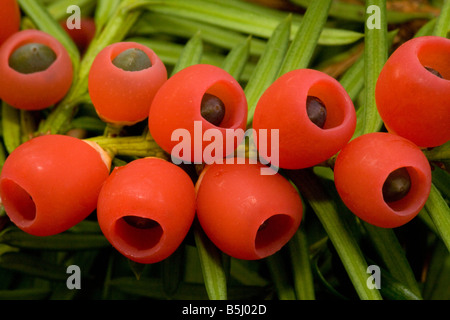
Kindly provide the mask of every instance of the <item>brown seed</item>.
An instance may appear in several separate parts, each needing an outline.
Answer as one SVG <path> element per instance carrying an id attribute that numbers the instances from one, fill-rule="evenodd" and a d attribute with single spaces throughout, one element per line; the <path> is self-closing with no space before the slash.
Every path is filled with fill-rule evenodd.
<path id="1" fill-rule="evenodd" d="M 411 183 L 410 176 L 407 169 L 403 167 L 391 172 L 384 183 L 382 191 L 385 202 L 392 202 L 397 201 L 405 197 L 408 193 L 411 187 Z"/>
<path id="2" fill-rule="evenodd" d="M 425 67 L 425 69 L 434 75 L 442 79 L 443 79 L 443 76 L 436 70 L 430 67 Z"/>
<path id="3" fill-rule="evenodd" d="M 151 219 L 135 216 L 126 216 L 122 219 L 126 222 L 131 226 L 140 229 L 149 229 L 155 227 L 157 227 L 159 224 L 155 221 Z"/>
<path id="4" fill-rule="evenodd" d="M 201 106 L 201 116 L 206 120 L 216 126 L 220 125 L 225 115 L 225 106 L 223 102 L 217 97 L 211 94 L 205 93 L 202 99 Z"/>
<path id="5" fill-rule="evenodd" d="M 312 122 L 320 128 L 323 128 L 326 121 L 327 116 L 327 112 L 326 108 L 324 104 L 319 98 L 313 96 L 309 96 L 308 95 L 306 104 L 308 117 Z"/>

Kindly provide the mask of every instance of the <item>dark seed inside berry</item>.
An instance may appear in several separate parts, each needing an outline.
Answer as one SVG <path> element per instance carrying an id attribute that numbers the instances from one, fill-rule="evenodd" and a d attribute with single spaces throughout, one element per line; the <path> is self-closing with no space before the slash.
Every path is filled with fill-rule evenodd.
<path id="1" fill-rule="evenodd" d="M 223 102 L 217 97 L 211 94 L 205 93 L 202 99 L 201 106 L 201 116 L 206 120 L 216 126 L 220 125 L 225 115 L 225 106 Z"/>
<path id="2" fill-rule="evenodd" d="M 125 71 L 140 71 L 151 67 L 152 65 L 150 59 L 147 54 L 143 51 L 139 49 L 135 48 L 131 48 L 124 51 L 115 57 L 112 62 L 115 66 L 124 70 Z"/>
<path id="3" fill-rule="evenodd" d="M 397 201 L 401 199 L 407 195 L 411 187 L 411 183 L 410 176 L 406 168 L 400 168 L 392 172 L 391 172 L 384 183 L 382 191 L 383 193 L 383 197 L 385 202 L 392 202 Z"/>
<path id="4" fill-rule="evenodd" d="M 323 128 L 327 117 L 327 112 L 326 108 L 324 104 L 319 98 L 313 96 L 309 96 L 308 95 L 306 104 L 308 117 L 312 122 L 320 128 Z"/>
<path id="5" fill-rule="evenodd" d="M 148 229 L 159 226 L 159 224 L 155 221 L 151 219 L 135 216 L 127 216 L 123 217 L 124 221 L 128 223 L 129 225 L 139 229 Z"/>
<path id="6" fill-rule="evenodd" d="M 8 62 L 10 67 L 18 72 L 25 74 L 29 74 L 37 72 L 43 71 L 49 68 L 56 59 L 56 55 L 52 49 L 45 45 L 38 43 L 30 43 L 16 49 L 11 55 Z"/>
<path id="7" fill-rule="evenodd" d="M 434 75 L 442 79 L 443 79 L 443 76 L 436 70 L 430 67 L 425 67 L 425 69 Z"/>

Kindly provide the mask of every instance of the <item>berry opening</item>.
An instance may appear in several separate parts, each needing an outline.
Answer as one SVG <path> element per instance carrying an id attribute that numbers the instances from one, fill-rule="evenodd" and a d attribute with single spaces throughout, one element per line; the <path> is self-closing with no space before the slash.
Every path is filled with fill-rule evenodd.
<path id="1" fill-rule="evenodd" d="M 307 96 L 307 113 L 309 104 L 311 104 L 310 109 L 314 109 L 318 114 L 317 120 L 323 121 L 323 124 L 319 125 L 312 120 L 309 112 L 307 115 L 315 125 L 324 130 L 331 129 L 341 126 L 344 121 L 347 117 L 346 112 L 346 106 L 348 102 L 343 95 L 339 87 L 335 86 L 331 86 L 325 81 L 318 81 L 309 88 Z M 311 102 L 308 104 L 308 100 Z"/>
<path id="2" fill-rule="evenodd" d="M 36 216 L 36 206 L 34 201 L 31 195 L 23 188 L 18 184 L 13 181 L 8 179 L 3 179 L 0 186 L 3 197 L 2 200 L 3 204 L 7 209 L 8 215 L 15 224 L 22 227 L 27 226 L 35 220 Z"/>
<path id="3" fill-rule="evenodd" d="M 123 70 L 132 72 L 139 71 L 150 68 L 152 65 L 151 61 L 147 54 L 143 51 L 139 49 L 135 48 L 131 48 L 122 52 L 113 59 L 112 62 L 115 66 Z"/>
<path id="4" fill-rule="evenodd" d="M 222 100 L 214 95 L 207 93 L 205 93 L 202 99 L 201 106 L 201 116 L 206 120 L 216 126 L 220 126 L 224 118 L 225 114 L 225 105 Z"/>
<path id="5" fill-rule="evenodd" d="M 129 215 L 123 217 L 116 222 L 116 233 L 126 244 L 138 250 L 148 250 L 154 248 L 160 241 L 163 234 L 163 230 L 160 224 L 154 220 L 136 216 Z"/>
<path id="6" fill-rule="evenodd" d="M 391 172 L 390 174 L 401 175 L 400 180 L 402 180 L 401 185 L 405 184 L 400 188 L 405 190 L 398 193 L 396 200 L 395 198 L 390 201 L 384 201 L 390 208 L 396 212 L 401 215 L 403 211 L 406 215 L 411 208 L 415 208 L 417 203 L 417 199 L 421 198 L 423 194 L 428 194 L 422 190 L 425 188 L 423 173 L 419 171 L 413 167 L 402 167 L 398 169 Z M 405 171 L 407 172 L 405 177 Z"/>
<path id="7" fill-rule="evenodd" d="M 436 70 L 430 67 L 425 67 L 425 69 L 434 75 L 442 79 L 443 79 L 443 76 Z"/>
<path id="8" fill-rule="evenodd" d="M 290 238 L 291 234 L 289 231 L 292 226 L 293 220 L 290 216 L 283 214 L 278 214 L 273 216 L 272 216 L 263 222 L 260 226 L 256 234 L 255 243 L 255 249 L 258 255 L 263 257 L 268 256 L 274 253 L 280 249 Z"/>
<path id="9" fill-rule="evenodd" d="M 443 48 L 440 43 L 436 42 L 431 42 L 418 47 L 417 57 L 421 65 L 428 71 L 432 74 L 442 79 L 446 80 L 450 80 L 450 68 L 448 64 L 450 57 L 448 49 Z"/>
<path id="10" fill-rule="evenodd" d="M 16 71 L 23 74 L 29 74 L 44 71 L 48 69 L 53 63 L 57 57 L 55 53 L 52 49 L 45 45 L 38 43 L 30 43 L 22 46 L 16 49 L 10 56 L 8 62 L 10 67 Z"/>

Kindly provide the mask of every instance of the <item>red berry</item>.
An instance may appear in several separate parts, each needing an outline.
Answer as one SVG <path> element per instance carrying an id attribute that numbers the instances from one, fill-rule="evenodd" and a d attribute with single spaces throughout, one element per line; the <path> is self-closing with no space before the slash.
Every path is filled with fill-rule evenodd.
<path id="1" fill-rule="evenodd" d="M 167 74 L 166 67 L 160 59 L 152 50 L 145 46 L 138 43 L 130 42 L 119 42 L 108 46 L 101 51 L 94 60 L 90 70 L 88 83 L 89 87 L 89 93 L 93 104 L 99 116 L 106 122 L 123 125 L 130 125 L 145 120 L 148 116 L 150 106 L 155 95 L 159 88 L 167 79 Z M 115 62 L 117 57 L 124 57 L 122 63 L 128 63 L 132 68 L 137 66 L 132 64 L 137 62 L 136 57 L 146 59 L 148 64 L 144 67 L 139 67 L 131 71 L 127 71 Z M 141 53 L 138 57 L 135 53 Z"/>
<path id="2" fill-rule="evenodd" d="M 326 160 L 338 152 L 350 139 L 354 132 L 356 124 L 356 115 L 352 101 L 347 93 L 338 81 L 324 73 L 309 69 L 298 69 L 287 73 L 280 77 L 263 93 L 256 107 L 253 122 L 253 127 L 257 134 L 266 129 L 269 138 L 274 130 L 279 130 L 279 167 L 289 169 L 299 169 L 314 166 Z M 264 144 L 258 141 L 258 150 L 264 153 L 268 150 L 273 150 L 272 139 L 268 138 Z"/>
<path id="3" fill-rule="evenodd" d="M 68 28 L 66 20 L 61 21 L 60 24 L 63 28 L 69 35 L 75 43 L 81 53 L 84 53 L 95 35 L 96 31 L 95 19 L 88 17 L 81 17 L 80 20 L 80 29 L 74 28 L 70 29 Z"/>
<path id="4" fill-rule="evenodd" d="M 95 210 L 98 194 L 103 183 L 109 174 L 109 163 L 105 163 L 100 153 L 89 144 L 76 138 L 60 135 L 47 135 L 34 138 L 17 147 L 6 159 L 0 178 L 0 193 L 2 202 L 6 212 L 13 223 L 26 232 L 34 235 L 45 236 L 60 233 L 79 223 Z"/>
<path id="5" fill-rule="evenodd" d="M 20 109 L 33 110 L 40 110 L 48 107 L 62 99 L 69 90 L 72 83 L 73 72 L 72 63 L 65 47 L 52 36 L 39 30 L 25 30 L 16 33 L 7 39 L 0 49 L 0 96 L 4 101 L 13 106 Z M 26 52 L 18 54 L 20 50 L 28 47 Z M 39 47 L 45 49 L 44 51 L 39 51 Z M 25 69 L 30 67 L 30 71 Z M 38 69 L 32 70 L 37 67 Z"/>
<path id="6" fill-rule="evenodd" d="M 124 256 L 138 263 L 156 263 L 170 256 L 179 246 L 188 232 L 193 221 L 195 213 L 195 195 L 194 184 L 188 175 L 182 169 L 171 163 L 157 158 L 144 158 L 132 162 L 122 167 L 116 167 L 105 183 L 100 193 L 97 210 L 99 224 L 105 236 L 116 249 Z"/>
<path id="7" fill-rule="evenodd" d="M 15 33 L 20 31 L 20 26 L 21 18 L 20 9 L 17 0 L 2 0 L 1 8 L 0 13 L 0 46 L 8 38 Z"/>
<path id="8" fill-rule="evenodd" d="M 419 148 L 410 141 L 394 134 L 377 132 L 364 135 L 352 140 L 337 156 L 334 169 L 335 184 L 338 192 L 343 201 L 350 210 L 364 221 L 380 227 L 391 228 L 403 225 L 415 217 L 423 207 L 428 197 L 431 186 L 431 168 L 426 158 Z"/>
<path id="9" fill-rule="evenodd" d="M 247 115 L 247 101 L 243 90 L 237 81 L 228 73 L 219 67 L 203 64 L 198 64 L 186 68 L 173 75 L 161 88 L 155 97 L 150 109 L 149 118 L 149 127 L 151 135 L 160 146 L 167 152 L 187 162 L 204 162 L 203 152 L 215 143 L 220 154 L 212 154 L 212 158 L 223 158 L 235 150 L 242 139 L 226 139 L 226 132 L 233 132 L 238 129 L 245 130 Z M 181 151 L 172 153 L 175 147 L 182 142 L 189 147 Z M 214 133 L 213 138 L 204 138 L 206 132 Z M 213 107 L 207 106 L 207 100 L 212 97 Z M 202 106 L 204 111 L 202 117 Z M 225 108 L 223 116 L 221 114 Z"/>
<path id="10" fill-rule="evenodd" d="M 278 173 L 271 175 L 261 175 L 262 164 L 240 164 L 236 162 L 232 164 L 214 164 L 207 166 L 201 175 L 196 185 L 197 191 L 197 215 L 202 228 L 213 243 L 224 252 L 235 258 L 251 260 L 261 259 L 271 255 L 278 251 L 287 243 L 297 230 L 302 218 L 302 201 L 296 189 L 282 176 Z"/>
<path id="11" fill-rule="evenodd" d="M 426 36 L 412 39 L 403 44 L 389 57 L 378 78 L 376 89 L 376 100 L 379 113 L 389 131 L 410 140 L 420 147 L 435 147 L 443 144 L 450 139 L 450 40 L 445 38 L 433 36 Z"/>

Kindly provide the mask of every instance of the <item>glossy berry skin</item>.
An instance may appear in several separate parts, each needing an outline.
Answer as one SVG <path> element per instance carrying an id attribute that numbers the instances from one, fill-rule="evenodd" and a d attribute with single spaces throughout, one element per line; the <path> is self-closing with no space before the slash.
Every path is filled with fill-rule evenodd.
<path id="1" fill-rule="evenodd" d="M 1 4 L 0 17 L 0 46 L 9 37 L 20 30 L 20 26 L 21 18 L 19 6 L 16 0 L 2 0 Z"/>
<path id="2" fill-rule="evenodd" d="M 131 125 L 144 120 L 148 117 L 149 108 L 156 93 L 160 87 L 167 79 L 167 74 L 166 67 L 157 55 L 152 50 L 145 46 L 134 42 L 119 42 L 110 45 L 103 49 L 96 57 L 90 69 L 88 82 L 89 92 L 92 102 L 100 118 L 109 123 L 121 125 Z M 137 71 L 126 71 L 114 65 L 112 62 L 119 54 L 128 49 L 134 48 L 140 49 L 147 55 L 151 62 L 152 67 Z"/>
<path id="3" fill-rule="evenodd" d="M 72 63 L 65 47 L 52 36 L 39 30 L 26 30 L 13 34 L 0 48 L 0 90 L 0 97 L 6 102 L 15 108 L 29 110 L 39 110 L 44 109 L 54 104 L 62 99 L 69 90 L 72 83 L 73 73 Z M 40 43 L 50 48 L 56 55 L 56 59 L 46 70 L 29 74 L 20 73 L 9 66 L 9 57 L 17 48 L 30 43 Z"/>
<path id="4" fill-rule="evenodd" d="M 227 254 L 238 259 L 253 260 L 265 258 L 280 250 L 296 232 L 302 219 L 302 201 L 297 191 L 284 177 L 277 173 L 272 175 L 262 175 L 260 169 L 264 166 L 260 164 L 235 164 L 212 164 L 206 167 L 202 173 L 196 185 L 197 191 L 197 215 L 201 226 L 212 242 L 221 250 Z"/>
<path id="5" fill-rule="evenodd" d="M 376 87 L 376 102 L 379 113 L 389 131 L 410 140 L 420 147 L 435 147 L 447 142 L 450 138 L 450 40 L 445 38 L 433 36 L 426 36 L 412 39 L 400 46 L 388 59 L 379 76 Z M 439 72 L 443 78 L 436 76 L 424 68 L 431 68 Z"/>
<path id="6" fill-rule="evenodd" d="M 336 188 L 342 200 L 352 212 L 363 220 L 376 226 L 387 228 L 393 228 L 401 226 L 413 219 L 423 207 L 428 197 L 431 186 L 431 170 L 427 159 L 418 147 L 410 141 L 394 134 L 378 132 L 364 135 L 354 139 L 338 154 L 335 164 L 334 173 Z M 406 168 L 411 179 L 411 187 L 408 193 L 399 200 L 388 203 L 384 201 L 382 189 L 385 181 L 389 174 L 399 168 Z"/>
<path id="7" fill-rule="evenodd" d="M 204 161 L 204 150 L 213 143 L 203 138 L 206 131 L 217 133 L 219 137 L 216 142 L 220 142 L 222 156 L 216 156 L 221 159 L 234 151 L 242 139 L 236 139 L 236 141 L 227 141 L 226 136 L 227 130 L 233 132 L 238 129 L 245 130 L 247 118 L 247 101 L 243 90 L 237 81 L 226 71 L 216 66 L 204 64 L 197 64 L 186 68 L 173 75 L 161 88 L 155 97 L 150 110 L 148 122 L 151 135 L 155 140 L 166 152 L 171 153 L 175 146 L 181 142 L 178 136 L 173 136 L 174 132 L 186 132 L 190 139 L 190 152 L 176 153 L 177 157 L 186 162 L 193 162 L 200 163 Z M 206 92 L 219 98 L 225 104 L 225 115 L 219 126 L 214 125 L 201 116 L 201 101 Z"/>
<path id="8" fill-rule="evenodd" d="M 337 80 L 320 71 L 308 69 L 296 69 L 281 76 L 264 92 L 257 104 L 253 120 L 253 128 L 257 133 L 267 129 L 269 138 L 273 130 L 279 130 L 279 167 L 289 169 L 299 169 L 314 166 L 328 159 L 335 154 L 349 141 L 353 134 L 356 126 L 356 114 L 352 101 L 347 93 Z M 326 107 L 327 113 L 325 124 L 322 129 L 308 118 L 306 103 L 308 96 L 313 96 L 320 99 Z M 263 146 L 259 140 L 257 148 L 261 151 L 265 148 L 272 150 L 270 137 Z"/>
<path id="9" fill-rule="evenodd" d="M 144 158 L 133 161 L 122 167 L 116 167 L 102 188 L 99 198 L 97 212 L 99 224 L 105 236 L 114 247 L 124 256 L 136 262 L 146 264 L 159 262 L 170 256 L 179 246 L 188 232 L 195 216 L 195 194 L 194 185 L 191 179 L 182 169 L 167 161 L 156 158 Z M 151 228 L 140 229 L 127 223 L 123 217 L 132 216 L 153 220 Z"/>
<path id="10" fill-rule="evenodd" d="M 98 196 L 103 183 L 109 175 L 109 164 L 103 160 L 102 155 L 97 150 L 87 143 L 76 138 L 62 135 L 47 135 L 34 138 L 17 147 L 6 159 L 0 178 L 0 195 L 5 210 L 11 221 L 24 231 L 30 234 L 40 236 L 47 236 L 60 233 L 79 223 L 95 210 Z"/>

